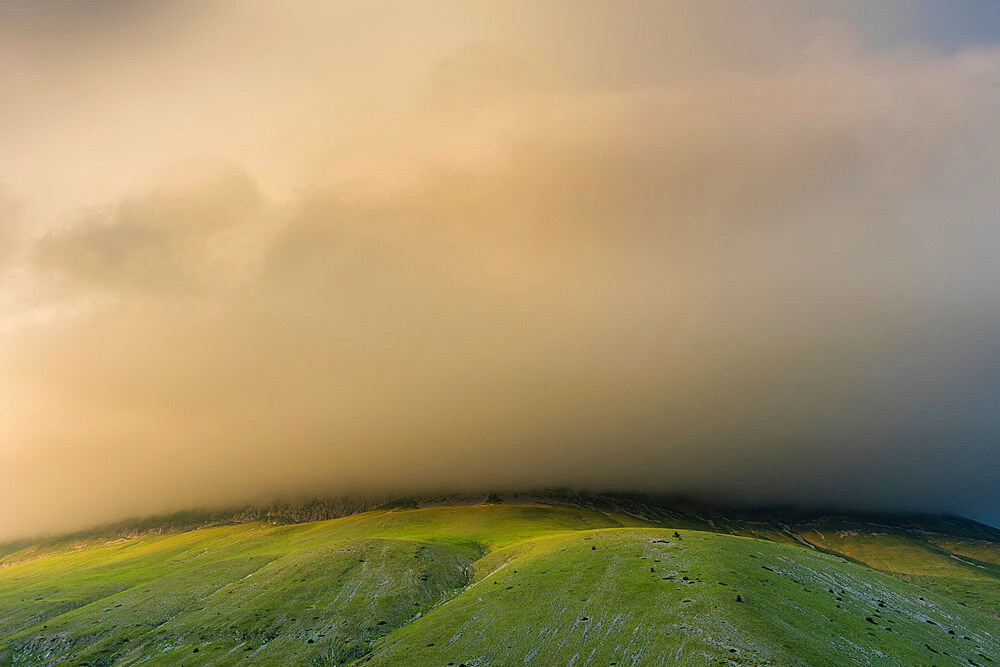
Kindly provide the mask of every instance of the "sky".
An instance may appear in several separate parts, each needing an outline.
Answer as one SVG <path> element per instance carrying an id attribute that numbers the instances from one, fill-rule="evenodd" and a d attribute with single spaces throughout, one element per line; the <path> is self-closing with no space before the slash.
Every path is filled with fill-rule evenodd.
<path id="1" fill-rule="evenodd" d="M 1000 187 L 1000 7 L 988 1 L 694 2 L 263 2 L 160 0 L 14 0 L 0 4 L 0 507 L 0 538 L 64 530 L 132 515 L 301 495 L 554 486 L 697 494 L 741 500 L 956 512 L 1000 525 Z"/>

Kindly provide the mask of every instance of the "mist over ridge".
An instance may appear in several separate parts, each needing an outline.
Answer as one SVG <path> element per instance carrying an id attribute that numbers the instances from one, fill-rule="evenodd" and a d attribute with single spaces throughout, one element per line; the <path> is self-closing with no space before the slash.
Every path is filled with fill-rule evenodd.
<path id="1" fill-rule="evenodd" d="M 76 21 L 61 1 L 0 9 L 0 74 L 11 101 L 0 108 L 0 423 L 0 539 L 70 530 L 123 517 L 298 496 L 553 487 L 703 495 L 745 501 L 960 513 L 996 525 L 1000 370 L 999 224 L 1000 50 L 973 2 L 936 34 L 923 4 L 894 4 L 889 16 L 868 15 L 861 2 L 827 13 L 817 4 L 729 7 L 724 3 L 544 4 L 474 7 L 393 3 L 391 13 L 358 3 L 253 8 L 223 2 L 199 11 L 184 1 L 125 12 L 109 1 L 93 21 Z"/>

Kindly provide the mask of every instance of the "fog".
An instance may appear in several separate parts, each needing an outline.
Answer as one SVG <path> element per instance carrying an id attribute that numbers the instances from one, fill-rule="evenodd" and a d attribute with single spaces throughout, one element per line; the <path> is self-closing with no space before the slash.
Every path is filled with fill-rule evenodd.
<path id="1" fill-rule="evenodd" d="M 987 3 L 958 3 L 947 21 L 923 3 L 447 3 L 69 3 L 9 3 L 0 10 L 0 498 L 0 538 L 67 529 L 131 515 L 284 496 L 552 486 L 724 495 L 745 500 L 958 512 L 1000 522 L 995 476 L 1000 466 L 1000 188 L 1000 19 Z"/>

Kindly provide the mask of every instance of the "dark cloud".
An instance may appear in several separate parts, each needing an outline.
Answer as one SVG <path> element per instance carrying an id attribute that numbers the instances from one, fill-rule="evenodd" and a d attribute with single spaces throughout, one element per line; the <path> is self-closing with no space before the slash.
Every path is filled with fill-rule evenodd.
<path id="1" fill-rule="evenodd" d="M 454 48 L 423 70 L 416 101 L 351 126 L 349 141 L 331 124 L 306 138 L 332 148 L 302 165 L 301 189 L 281 191 L 251 166 L 196 169 L 188 164 L 117 202 L 91 207 L 35 234 L 16 290 L 0 362 L 16 393 L 0 393 L 14 417 L 0 424 L 0 503 L 25 507 L 1 532 L 14 533 L 194 504 L 232 502 L 271 494 L 556 485 L 730 494 L 743 498 L 962 511 L 988 518 L 1000 515 L 989 477 L 997 465 L 995 402 L 1000 321 L 995 262 L 1000 233 L 992 222 L 1000 203 L 992 178 L 1000 161 L 1000 55 L 987 49 L 945 54 L 873 50 L 826 28 L 786 43 L 752 67 L 724 67 L 690 43 L 677 52 L 714 61 L 691 65 L 676 55 L 646 65 L 687 75 L 633 78 L 604 71 L 616 85 L 579 80 L 559 59 L 587 42 L 563 33 L 542 64 L 510 45 Z M 801 28 L 811 17 L 784 17 Z"/>
<path id="2" fill-rule="evenodd" d="M 185 289 L 201 282 L 213 280 L 213 263 L 233 240 L 231 233 L 234 228 L 260 212 L 264 202 L 252 179 L 242 171 L 226 168 L 198 177 L 196 181 L 160 188 L 144 196 L 132 198 L 111 207 L 91 213 L 63 230 L 51 233 L 37 243 L 32 259 L 39 270 L 51 272 L 79 288 L 106 288 L 117 292 Z M 205 169 L 194 165 L 187 166 L 197 172 Z"/>

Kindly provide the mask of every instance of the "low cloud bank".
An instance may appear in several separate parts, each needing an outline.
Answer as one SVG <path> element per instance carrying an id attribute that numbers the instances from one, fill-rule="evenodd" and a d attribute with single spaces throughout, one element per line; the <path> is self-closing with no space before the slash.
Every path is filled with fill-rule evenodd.
<path id="1" fill-rule="evenodd" d="M 306 143 L 320 147 L 277 176 L 238 150 L 241 127 L 199 147 L 213 159 L 183 160 L 123 193 L 43 220 L 32 195 L 14 191 L 0 218 L 0 411 L 0 504 L 11 509 L 0 526 L 0 537 L 66 528 L 137 513 L 293 495 L 556 486 L 725 494 L 739 498 L 962 512 L 995 521 L 1000 507 L 991 486 L 999 466 L 1000 308 L 996 175 L 1000 169 L 1000 52 L 981 46 L 951 53 L 863 47 L 847 25 L 823 26 L 753 66 L 685 64 L 688 72 L 582 81 L 554 55 L 576 38 L 557 32 L 541 54 L 507 44 L 457 45 L 421 72 L 409 98 L 343 130 L 314 128 Z M 257 126 L 279 137 L 297 121 L 281 106 Z M 254 65 L 225 61 L 216 75 L 229 83 L 254 74 Z M 692 58 L 709 47 L 689 43 L 683 52 Z M 190 63 L 169 70 L 188 82 Z M 371 81 L 343 85 L 365 95 Z"/>

